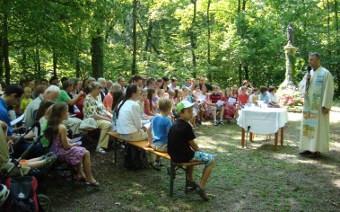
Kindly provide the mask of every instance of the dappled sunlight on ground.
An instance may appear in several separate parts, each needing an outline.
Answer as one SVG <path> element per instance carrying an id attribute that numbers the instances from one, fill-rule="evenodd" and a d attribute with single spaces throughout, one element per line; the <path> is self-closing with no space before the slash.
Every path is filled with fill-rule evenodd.
<path id="1" fill-rule="evenodd" d="M 340 179 L 337 179 L 333 181 L 333 184 L 340 189 Z"/>

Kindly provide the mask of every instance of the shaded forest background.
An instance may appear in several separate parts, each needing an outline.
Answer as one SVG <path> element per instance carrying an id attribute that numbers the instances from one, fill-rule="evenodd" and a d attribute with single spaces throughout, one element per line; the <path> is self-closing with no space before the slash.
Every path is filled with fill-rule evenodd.
<path id="1" fill-rule="evenodd" d="M 89 76 L 100 77 L 115 80 L 119 75 L 128 76 L 135 74 L 158 77 L 165 75 L 183 80 L 187 77 L 207 76 L 211 82 L 218 82 L 225 87 L 237 84 L 247 78 L 256 85 L 278 85 L 284 80 L 285 66 L 284 47 L 287 43 L 286 28 L 290 22 L 294 22 L 294 44 L 298 49 L 294 61 L 293 82 L 298 82 L 304 74 L 309 51 L 318 51 L 322 57 L 322 65 L 330 70 L 335 78 L 336 96 L 340 96 L 340 70 L 339 13 L 337 0 L 166 0 L 32 0 L 28 1 L 16 0 L 1 0 L 0 7 L 1 31 L 0 50 L 0 78 L 8 83 L 18 81 L 20 76 L 33 79 L 45 78 L 49 79 L 53 75 L 84 78 Z"/>

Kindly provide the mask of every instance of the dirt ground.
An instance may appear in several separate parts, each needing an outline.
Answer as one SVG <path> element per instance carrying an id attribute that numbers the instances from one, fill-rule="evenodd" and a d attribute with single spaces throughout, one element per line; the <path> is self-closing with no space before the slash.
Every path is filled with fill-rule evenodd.
<path id="1" fill-rule="evenodd" d="M 204 203 L 195 192 L 183 194 L 184 173 L 179 171 L 176 177 L 175 184 L 176 195 L 171 199 L 168 194 L 169 177 L 165 168 L 158 172 L 150 168 L 138 171 L 128 171 L 122 166 L 123 156 L 123 151 L 119 149 L 118 166 L 113 163 L 114 153 L 113 149 L 103 156 L 93 151 L 93 145 L 90 145 L 94 175 L 102 185 L 99 189 L 87 187 L 77 181 L 74 186 L 68 178 L 52 173 L 41 182 L 41 192 L 49 196 L 52 202 L 52 211 L 337 211 L 339 211 L 340 205 L 340 107 L 333 107 L 330 116 L 330 151 L 319 158 L 302 157 L 298 154 L 299 134 L 301 117 L 301 113 L 289 113 L 289 121 L 285 128 L 285 141 L 283 146 L 279 146 L 278 150 L 274 153 L 273 146 L 273 140 L 266 140 L 264 136 L 259 135 L 255 137 L 255 141 L 249 144 L 248 148 L 240 148 L 240 141 L 241 131 L 235 122 L 229 125 L 214 127 L 211 122 L 205 122 L 196 130 L 197 142 L 204 151 L 214 154 L 216 161 L 214 169 L 206 188 L 210 201 Z M 198 167 L 195 173 L 196 181 L 200 178 L 202 167 Z"/>

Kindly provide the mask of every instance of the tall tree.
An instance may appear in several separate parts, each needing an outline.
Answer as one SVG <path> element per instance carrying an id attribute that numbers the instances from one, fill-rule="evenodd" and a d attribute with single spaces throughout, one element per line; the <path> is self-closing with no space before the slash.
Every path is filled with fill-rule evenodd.
<path id="1" fill-rule="evenodd" d="M 137 36 L 137 0 L 133 0 L 133 15 L 132 13 L 133 21 L 133 52 L 132 69 L 132 75 L 134 75 L 138 72 L 137 69 Z"/>

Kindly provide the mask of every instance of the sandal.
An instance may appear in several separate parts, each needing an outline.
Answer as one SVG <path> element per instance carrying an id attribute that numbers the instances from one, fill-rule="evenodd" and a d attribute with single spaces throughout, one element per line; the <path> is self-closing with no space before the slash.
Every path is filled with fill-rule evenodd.
<path id="1" fill-rule="evenodd" d="M 100 183 L 98 181 L 92 182 L 86 181 L 85 180 L 84 185 L 89 186 L 96 187 L 100 187 Z"/>
<path id="2" fill-rule="evenodd" d="M 80 177 L 80 178 L 76 176 L 74 176 L 74 180 L 76 181 L 85 182 L 85 177 Z"/>

